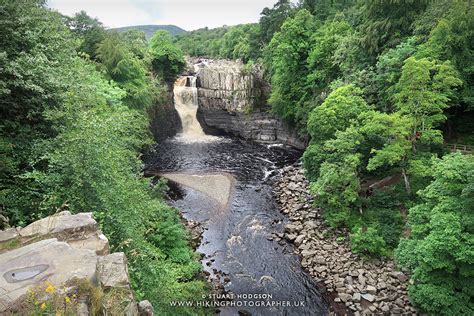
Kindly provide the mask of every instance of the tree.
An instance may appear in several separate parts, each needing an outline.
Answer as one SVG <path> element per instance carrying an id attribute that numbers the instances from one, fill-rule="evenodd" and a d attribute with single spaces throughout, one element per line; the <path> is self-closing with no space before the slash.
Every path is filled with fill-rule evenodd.
<path id="1" fill-rule="evenodd" d="M 445 16 L 438 20 L 437 23 L 430 33 L 427 42 L 422 45 L 416 55 L 417 58 L 430 58 L 442 61 L 450 61 L 453 66 L 460 73 L 460 79 L 464 82 L 457 98 L 464 108 L 473 109 L 474 105 L 474 34 L 474 10 L 471 1 L 463 0 L 458 1 L 451 1 L 448 10 L 444 12 Z"/>
<path id="2" fill-rule="evenodd" d="M 324 21 L 332 17 L 337 12 L 341 12 L 346 8 L 354 4 L 355 0 L 301 0 L 299 6 L 300 7 L 309 11 L 316 19 L 320 21 Z"/>
<path id="3" fill-rule="evenodd" d="M 361 35 L 360 41 L 362 46 L 366 48 L 374 58 L 386 48 L 391 48 L 401 43 L 402 39 L 410 34 L 411 28 L 413 22 L 420 12 L 423 12 L 430 1 L 426 0 L 370 0 L 359 2 L 359 9 L 362 17 L 362 21 L 358 27 Z"/>
<path id="4" fill-rule="evenodd" d="M 167 31 L 156 31 L 150 41 L 149 50 L 151 61 L 154 72 L 169 83 L 173 82 L 176 77 L 183 69 L 185 65 L 184 55 L 180 49 L 173 44 L 171 36 Z"/>
<path id="5" fill-rule="evenodd" d="M 361 97 L 362 93 L 361 89 L 351 85 L 347 85 L 338 88 L 329 95 L 321 105 L 312 110 L 309 116 L 307 129 L 311 139 L 312 143 L 319 144 L 334 137 L 336 131 L 343 131 L 351 125 L 357 118 L 360 114 L 370 109 L 365 100 Z"/>
<path id="6" fill-rule="evenodd" d="M 100 42 L 103 41 L 106 36 L 106 32 L 104 28 L 102 23 L 96 18 L 91 17 L 84 11 L 81 11 L 73 16 L 75 17 L 67 18 L 66 23 L 75 36 L 81 40 L 81 43 L 78 50 L 87 54 L 92 58 L 95 59 L 97 58 L 96 53 L 97 48 Z"/>
<path id="7" fill-rule="evenodd" d="M 291 2 L 288 0 L 279 0 L 271 9 L 267 7 L 263 9 L 259 22 L 260 28 L 259 39 L 260 37 L 260 42 L 264 45 L 270 42 L 274 34 L 279 31 L 284 22 L 290 17 L 292 11 Z"/>
<path id="8" fill-rule="evenodd" d="M 450 98 L 453 93 L 453 89 L 461 85 L 462 81 L 458 77 L 450 62 L 439 63 L 425 59 L 418 60 L 413 57 L 409 57 L 405 62 L 399 82 L 395 86 L 396 93 L 394 96 L 395 104 L 401 114 L 408 115 L 411 119 L 412 131 L 411 140 L 413 153 L 416 153 L 416 144 L 419 139 L 423 141 L 434 142 L 442 142 L 442 137 L 440 131 L 434 128 L 441 124 L 446 118 L 442 111 L 449 107 Z"/>
<path id="9" fill-rule="evenodd" d="M 299 10 L 294 18 L 289 18 L 282 26 L 280 32 L 276 33 L 269 45 L 268 49 L 272 76 L 271 75 L 272 90 L 269 102 L 272 106 L 272 110 L 291 124 L 303 130 L 305 126 L 310 107 L 306 102 L 309 98 L 310 93 L 306 84 L 306 78 L 308 74 L 307 59 L 312 46 L 311 39 L 314 29 L 314 22 L 313 18 L 309 12 L 305 10 Z"/>
<path id="10" fill-rule="evenodd" d="M 308 85 L 312 87 L 315 95 L 327 89 L 331 82 L 339 77 L 341 73 L 339 67 L 339 66 L 334 58 L 334 51 L 336 51 L 342 40 L 352 32 L 351 26 L 345 20 L 335 20 L 324 24 L 315 31 L 311 40 L 312 46 L 308 58 L 308 65 L 310 72 L 307 79 L 308 81 Z"/>
<path id="11" fill-rule="evenodd" d="M 72 37 L 59 14 L 45 10 L 43 1 L 28 0 L 17 3 L 13 1 L 1 1 L 0 6 L 0 23 L 2 31 L 0 38 L 0 113 L 2 120 L 0 127 L 0 150 L 1 158 L 0 203 L 13 224 L 24 224 L 35 218 L 41 198 L 41 188 L 18 176 L 31 169 L 31 158 L 34 154 L 34 145 L 44 139 L 52 137 L 57 133 L 46 120 L 44 113 L 46 109 L 59 107 L 63 102 L 68 86 L 73 80 L 71 52 L 74 52 L 74 42 Z"/>
<path id="12" fill-rule="evenodd" d="M 135 108 L 145 108 L 152 104 L 155 95 L 154 84 L 150 77 L 143 61 L 133 54 L 127 44 L 118 33 L 110 33 L 100 44 L 97 50 L 97 57 L 105 69 L 108 76 L 116 82 L 119 86 L 125 90 L 127 94 L 124 101 L 129 106 Z"/>
<path id="13" fill-rule="evenodd" d="M 422 199 L 420 203 L 409 210 L 409 222 L 411 234 L 408 238 L 402 239 L 396 253 L 396 258 L 399 265 L 412 273 L 411 278 L 414 283 L 409 287 L 410 299 L 428 313 L 444 315 L 468 315 L 474 313 L 474 305 L 472 301 L 474 294 L 474 276 L 472 272 L 474 267 L 474 212 L 474 158 L 468 154 L 464 156 L 458 153 L 445 156 L 441 159 L 433 159 L 433 181 L 423 190 L 419 194 Z"/>

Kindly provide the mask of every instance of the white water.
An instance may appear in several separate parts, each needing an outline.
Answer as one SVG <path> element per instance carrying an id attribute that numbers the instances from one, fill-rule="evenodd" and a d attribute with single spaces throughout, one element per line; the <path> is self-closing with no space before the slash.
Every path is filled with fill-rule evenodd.
<path id="1" fill-rule="evenodd" d="M 207 135 L 204 132 L 197 118 L 198 102 L 198 93 L 196 85 L 196 77 L 190 76 L 181 77 L 175 82 L 173 91 L 174 95 L 174 105 L 180 117 L 182 125 L 182 132 L 175 137 L 176 140 L 184 142 L 206 142 L 216 140 L 218 139 L 218 137 Z"/>

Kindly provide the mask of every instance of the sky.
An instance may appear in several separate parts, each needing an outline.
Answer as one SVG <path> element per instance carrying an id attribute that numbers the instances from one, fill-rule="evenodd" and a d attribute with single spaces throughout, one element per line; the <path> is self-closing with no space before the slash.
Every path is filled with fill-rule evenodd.
<path id="1" fill-rule="evenodd" d="M 48 6 L 66 15 L 71 16 L 84 9 L 91 17 L 96 17 L 107 27 L 115 27 L 150 24 L 158 24 L 163 25 L 172 24 L 189 31 L 204 27 L 212 28 L 227 25 L 233 25 L 258 21 L 260 13 L 264 7 L 272 7 L 278 0 L 153 0 L 48 0 Z"/>

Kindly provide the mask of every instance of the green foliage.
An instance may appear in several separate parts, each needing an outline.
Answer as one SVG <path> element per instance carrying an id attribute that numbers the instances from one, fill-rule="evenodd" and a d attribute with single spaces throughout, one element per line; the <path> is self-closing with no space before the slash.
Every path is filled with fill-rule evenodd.
<path id="1" fill-rule="evenodd" d="M 173 44 L 171 35 L 165 31 L 156 31 L 150 41 L 150 45 L 149 49 L 153 71 L 167 82 L 173 82 L 177 75 L 183 70 L 185 63 L 182 51 Z"/>
<path id="2" fill-rule="evenodd" d="M 125 252 L 129 260 L 129 270 L 136 299 L 148 298 L 154 305 L 156 310 L 164 314 L 200 315 L 207 312 L 199 308 L 170 309 L 170 300 L 192 300 L 200 298 L 207 290 L 205 282 L 197 277 L 201 267 L 188 242 L 187 234 L 177 211 L 168 206 L 141 175 L 142 164 L 139 159 L 139 153 L 149 140 L 147 128 L 148 121 L 143 108 L 159 97 L 155 79 L 151 79 L 150 71 L 147 67 L 147 51 L 137 34 L 120 35 L 107 33 L 95 52 L 100 63 L 93 63 L 81 52 L 85 39 L 100 26 L 99 22 L 82 13 L 69 21 L 69 30 L 63 17 L 45 8 L 43 1 L 24 0 L 19 2 L 6 1 L 0 2 L 0 23 L 2 30 L 0 60 L 0 85 L 2 122 L 0 130 L 1 176 L 0 204 L 13 225 L 25 225 L 37 219 L 64 209 L 74 212 L 93 212 L 110 241 L 112 250 Z"/>
<path id="3" fill-rule="evenodd" d="M 255 24 L 243 24 L 245 25 L 228 26 L 212 29 L 205 28 L 183 34 L 177 37 L 176 41 L 176 45 L 189 55 L 201 57 L 233 59 L 240 59 L 246 63 L 251 60 L 255 61 L 261 56 L 261 44 L 258 39 L 259 25 Z"/>
<path id="4" fill-rule="evenodd" d="M 311 192 L 316 197 L 318 205 L 324 209 L 325 220 L 332 226 L 341 226 L 348 222 L 351 211 L 357 204 L 359 200 L 358 193 L 360 186 L 357 170 L 360 162 L 360 157 L 356 154 L 340 157 L 339 161 L 331 162 L 326 161 L 321 164 L 317 181 L 311 184 Z"/>
<path id="5" fill-rule="evenodd" d="M 74 17 L 67 17 L 66 23 L 70 29 L 81 42 L 80 46 L 78 48 L 79 51 L 85 53 L 92 58 L 96 60 L 97 56 L 96 51 L 99 44 L 103 41 L 106 36 L 105 30 L 101 22 L 96 19 L 89 16 L 87 14 L 84 10 L 80 12 L 75 14 Z"/>
<path id="6" fill-rule="evenodd" d="M 379 55 L 372 78 L 365 88 L 368 99 L 377 104 L 377 108 L 385 112 L 390 112 L 394 111 L 391 97 L 394 92 L 394 86 L 399 81 L 401 74 L 401 70 L 405 60 L 414 54 L 417 42 L 417 37 L 411 37 L 406 40 L 394 48 L 390 49 Z"/>
<path id="7" fill-rule="evenodd" d="M 272 67 L 272 76 L 271 78 L 272 90 L 269 102 L 272 106 L 273 111 L 294 125 L 303 128 L 310 110 L 311 106 L 305 102 L 305 97 L 309 92 L 306 86 L 306 77 L 309 73 L 307 62 L 311 47 L 310 42 L 314 28 L 314 23 L 313 18 L 309 12 L 305 10 L 300 10 L 293 18 L 289 18 L 282 26 L 280 32 L 276 33 L 269 45 L 268 52 Z"/>
<path id="8" fill-rule="evenodd" d="M 323 103 L 312 111 L 309 116 L 307 126 L 308 132 L 313 143 L 322 143 L 327 140 L 331 139 L 335 135 L 336 131 L 343 131 L 347 128 L 357 119 L 360 114 L 369 110 L 370 108 L 361 96 L 362 92 L 360 89 L 352 85 L 347 85 L 338 88 L 329 95 Z"/>
<path id="9" fill-rule="evenodd" d="M 409 35 L 411 30 L 413 21 L 415 20 L 419 13 L 425 9 L 430 0 L 405 0 L 401 1 L 385 0 L 371 0 L 359 2 L 362 19 L 361 23 L 358 27 L 361 35 L 360 41 L 362 46 L 368 50 L 374 58 L 386 48 L 394 47 L 400 43 L 401 39 Z"/>
<path id="10" fill-rule="evenodd" d="M 145 108 L 153 104 L 155 91 L 153 91 L 155 82 L 151 80 L 147 70 L 143 61 L 133 54 L 130 48 L 126 45 L 124 41 L 118 33 L 108 33 L 104 40 L 100 43 L 97 49 L 97 57 L 101 64 L 105 69 L 108 76 L 118 84 L 122 89 L 126 91 L 126 95 L 124 102 L 128 105 L 134 108 Z"/>
<path id="11" fill-rule="evenodd" d="M 267 44 L 271 41 L 275 33 L 279 32 L 281 27 L 286 20 L 291 16 L 292 11 L 291 2 L 288 0 L 278 0 L 272 8 L 267 7 L 262 10 L 261 15 L 259 22 L 260 26 L 258 36 L 259 42 Z"/>
<path id="12" fill-rule="evenodd" d="M 400 79 L 395 87 L 396 93 L 394 96 L 395 104 L 400 112 L 409 116 L 412 118 L 413 131 L 422 133 L 422 137 L 435 137 L 432 133 L 431 129 L 447 118 L 443 115 L 443 110 L 449 106 L 448 102 L 453 93 L 453 89 L 462 83 L 457 74 L 449 62 L 438 63 L 423 59 L 418 60 L 413 57 L 409 57 L 405 62 Z"/>
<path id="13" fill-rule="evenodd" d="M 444 315 L 463 315 L 472 314 L 474 310 L 472 299 L 474 292 L 474 278 L 473 274 L 474 256 L 472 249 L 474 241 L 474 193 L 474 159 L 470 155 L 452 154 L 433 161 L 433 181 L 423 190 L 419 192 L 423 202 L 409 209 L 409 222 L 411 234 L 408 238 L 401 241 L 396 253 L 397 260 L 400 265 L 411 272 L 414 283 L 409 289 L 411 299 L 426 312 Z"/>
<path id="14" fill-rule="evenodd" d="M 334 57 L 334 52 L 345 38 L 351 34 L 352 29 L 348 22 L 342 19 L 335 19 L 334 21 L 328 22 L 317 28 L 311 39 L 312 46 L 308 58 L 308 66 L 312 72 L 307 76 L 308 85 L 312 86 L 316 93 L 319 93 L 325 90 L 329 84 L 339 76 L 341 71 Z"/>
<path id="15" fill-rule="evenodd" d="M 464 0 L 462 1 L 452 1 L 450 6 L 442 17 L 431 31 L 428 40 L 420 48 L 417 57 L 423 57 L 435 59 L 443 61 L 450 61 L 460 74 L 460 78 L 463 82 L 459 97 L 459 102 L 465 107 L 470 108 L 474 107 L 474 33 L 474 12 L 470 1 Z"/>
<path id="16" fill-rule="evenodd" d="M 350 236 L 351 240 L 352 250 L 357 253 L 363 253 L 373 255 L 382 255 L 386 253 L 386 246 L 385 241 L 380 235 L 377 229 L 370 226 L 365 228 L 360 227 L 356 228 Z"/>

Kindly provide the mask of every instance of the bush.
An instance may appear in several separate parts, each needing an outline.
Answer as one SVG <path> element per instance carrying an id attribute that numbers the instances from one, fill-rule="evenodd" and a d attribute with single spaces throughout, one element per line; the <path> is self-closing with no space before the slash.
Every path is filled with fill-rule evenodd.
<path id="1" fill-rule="evenodd" d="M 358 227 L 354 229 L 353 233 L 351 233 L 350 238 L 353 252 L 372 255 L 381 256 L 387 253 L 385 240 L 380 236 L 379 231 L 375 228 L 370 226 L 368 227 Z"/>

